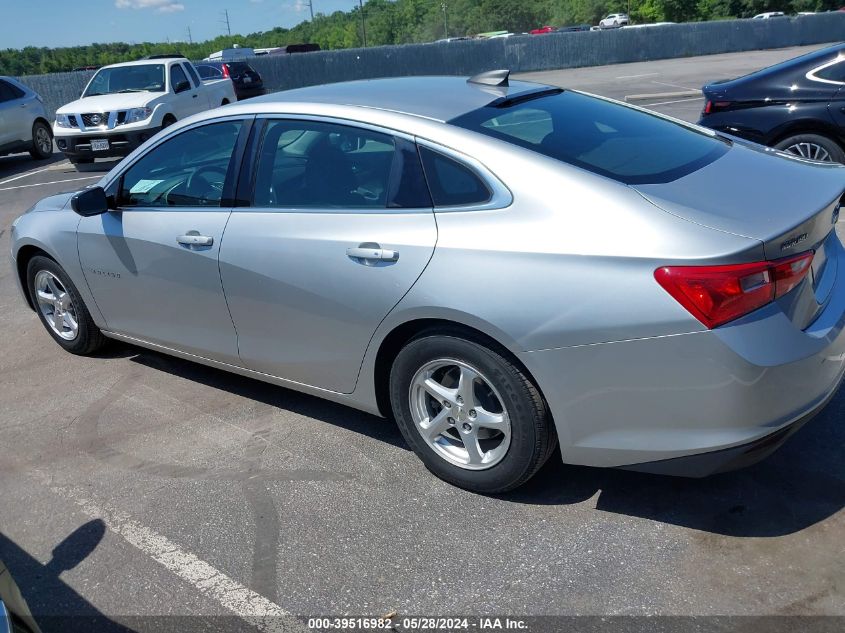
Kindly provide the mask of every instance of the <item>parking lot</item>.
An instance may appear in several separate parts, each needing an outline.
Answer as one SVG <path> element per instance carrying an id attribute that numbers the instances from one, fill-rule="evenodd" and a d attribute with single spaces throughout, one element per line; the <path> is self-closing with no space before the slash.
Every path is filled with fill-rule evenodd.
<path id="1" fill-rule="evenodd" d="M 249 621 L 266 631 L 298 626 L 288 616 L 413 614 L 418 615 L 845 615 L 845 459 L 844 396 L 840 395 L 771 458 L 743 471 L 694 480 L 562 465 L 556 457 L 523 489 L 500 497 L 481 497 L 449 486 L 427 472 L 391 422 L 304 395 L 116 342 L 95 359 L 67 355 L 53 342 L 19 296 L 7 256 L 0 259 L 0 430 L 0 553 L 33 610 L 46 632 L 156 630 L 164 624 L 153 616 L 230 616 L 203 622 L 203 630 L 240 630 Z M 808 47 L 527 74 L 525 78 L 620 98 L 639 96 L 635 103 L 693 122 L 703 106 L 700 96 L 678 95 L 712 80 L 736 76 L 819 47 Z M 52 161 L 35 163 L 26 155 L 0 158 L 0 251 L 8 253 L 11 221 L 43 196 L 96 182 L 107 166 L 98 163 L 79 171 L 56 154 Z"/>

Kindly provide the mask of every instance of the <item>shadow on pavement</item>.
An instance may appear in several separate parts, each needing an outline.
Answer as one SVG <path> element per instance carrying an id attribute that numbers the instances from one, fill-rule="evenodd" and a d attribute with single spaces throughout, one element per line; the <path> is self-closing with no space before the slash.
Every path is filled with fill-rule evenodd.
<path id="1" fill-rule="evenodd" d="M 27 153 L 16 154 L 0 157 L 0 182 L 12 177 L 28 172 L 44 168 L 62 161 L 65 156 L 61 153 L 55 153 L 47 159 L 43 160 L 35 160 Z"/>
<path id="2" fill-rule="evenodd" d="M 122 350 L 133 361 L 154 369 L 171 373 L 190 380 L 274 407 L 323 421 L 342 428 L 373 438 L 399 448 L 410 450 L 395 423 L 351 408 L 250 378 L 245 377 L 174 357 L 114 342 L 108 349 L 116 348 L 113 353 L 120 354 Z"/>
<path id="3" fill-rule="evenodd" d="M 92 520 L 79 527 L 53 549 L 51 560 L 46 564 L 42 564 L 5 535 L 0 532 L 0 557 L 8 568 L 43 633 L 87 633 L 91 631 L 106 633 L 132 633 L 132 630 L 106 617 L 60 578 L 62 572 L 72 569 L 88 557 L 97 548 L 105 533 L 105 524 L 100 520 Z"/>
<path id="4" fill-rule="evenodd" d="M 524 487 L 506 496 L 509 501 L 530 504 L 565 504 L 581 502 L 599 494 L 596 506 L 598 510 L 659 521 L 722 535 L 738 537 L 774 537 L 798 532 L 835 514 L 845 506 L 845 428 L 839 414 L 845 402 L 845 391 L 841 391 L 817 417 L 809 422 L 780 449 L 762 462 L 741 470 L 695 479 L 644 474 L 621 470 L 562 465 L 558 454 Z"/>
<path id="5" fill-rule="evenodd" d="M 797 532 L 830 517 L 845 506 L 845 427 L 839 418 L 845 401 L 844 390 L 838 394 L 821 413 L 802 428 L 777 452 L 762 462 L 742 470 L 696 479 L 652 475 L 621 470 L 570 466 L 562 463 L 559 450 L 527 485 L 500 498 L 515 503 L 549 505 L 563 505 L 582 502 L 599 494 L 596 508 L 602 511 L 654 520 L 718 534 L 740 537 L 773 537 Z M 409 451 L 395 423 L 314 397 L 205 366 L 126 345 L 118 347 L 136 362 L 276 407 L 321 420 Z"/>

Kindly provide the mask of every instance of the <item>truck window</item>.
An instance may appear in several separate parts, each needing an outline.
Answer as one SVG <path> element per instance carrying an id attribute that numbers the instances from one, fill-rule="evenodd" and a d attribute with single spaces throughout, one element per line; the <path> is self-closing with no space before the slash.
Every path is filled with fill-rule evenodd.
<path id="1" fill-rule="evenodd" d="M 201 86 L 201 81 L 194 68 L 192 64 L 188 63 L 183 63 L 183 65 L 192 79 L 194 86 Z"/>

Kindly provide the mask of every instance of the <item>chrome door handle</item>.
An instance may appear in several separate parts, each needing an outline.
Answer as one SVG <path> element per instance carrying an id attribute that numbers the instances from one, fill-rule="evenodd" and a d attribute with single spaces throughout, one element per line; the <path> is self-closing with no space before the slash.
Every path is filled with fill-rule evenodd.
<path id="1" fill-rule="evenodd" d="M 399 256 L 398 251 L 383 249 L 376 245 L 373 247 L 367 247 L 363 246 L 355 248 L 348 248 L 346 251 L 347 256 L 353 259 L 369 261 L 397 261 Z"/>
<path id="2" fill-rule="evenodd" d="M 195 231 L 191 231 L 184 235 L 177 237 L 177 242 L 184 246 L 211 246 L 213 243 L 213 237 L 201 235 Z"/>

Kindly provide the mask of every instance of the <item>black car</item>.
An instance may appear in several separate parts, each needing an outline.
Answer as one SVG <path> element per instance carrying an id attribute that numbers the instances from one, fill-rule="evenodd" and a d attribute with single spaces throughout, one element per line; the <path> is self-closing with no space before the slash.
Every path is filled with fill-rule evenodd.
<path id="1" fill-rule="evenodd" d="M 806 158 L 845 163 L 845 43 L 804 55 L 736 79 L 714 82 L 703 87 L 705 106 L 699 123 L 710 128 L 789 152 Z"/>
<path id="2" fill-rule="evenodd" d="M 233 82 L 235 92 L 238 100 L 242 100 L 261 95 L 266 93 L 261 76 L 247 62 L 228 62 L 204 61 L 194 65 L 202 79 L 215 79 L 230 78 Z"/>

